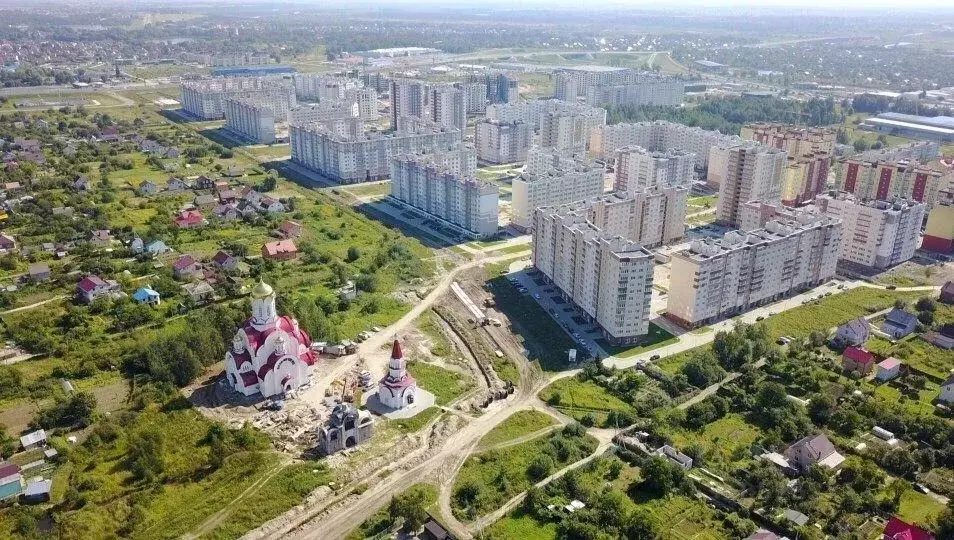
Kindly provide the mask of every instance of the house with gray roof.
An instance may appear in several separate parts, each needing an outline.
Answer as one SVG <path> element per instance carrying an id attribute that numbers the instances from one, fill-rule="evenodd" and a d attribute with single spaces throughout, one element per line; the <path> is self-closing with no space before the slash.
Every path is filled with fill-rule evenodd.
<path id="1" fill-rule="evenodd" d="M 833 339 L 834 344 L 839 347 L 856 346 L 863 345 L 870 337 L 871 332 L 868 321 L 861 317 L 851 320 L 839 326 Z"/>
<path id="2" fill-rule="evenodd" d="M 886 317 L 881 328 L 883 332 L 896 339 L 902 338 L 914 332 L 918 321 L 915 315 L 904 310 L 895 308 Z"/>
<path id="3" fill-rule="evenodd" d="M 793 443 L 784 453 L 790 464 L 802 473 L 807 472 L 812 465 L 819 464 L 830 468 L 834 468 L 841 464 L 845 458 L 839 454 L 829 439 L 823 434 L 807 436 Z"/>

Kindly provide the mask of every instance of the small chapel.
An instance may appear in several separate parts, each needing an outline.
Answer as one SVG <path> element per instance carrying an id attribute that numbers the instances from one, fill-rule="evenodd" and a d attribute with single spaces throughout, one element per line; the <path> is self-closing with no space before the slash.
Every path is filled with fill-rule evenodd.
<path id="1" fill-rule="evenodd" d="M 283 394 L 297 389 L 308 382 L 317 356 L 311 349 L 311 339 L 293 317 L 277 315 L 275 291 L 261 280 L 251 292 L 252 315 L 236 332 L 231 347 L 225 356 L 227 380 L 235 390 L 247 396 L 259 393 L 265 397 Z"/>
<path id="2" fill-rule="evenodd" d="M 391 409 L 401 409 L 413 403 L 417 392 L 417 382 L 407 371 L 402 348 L 399 341 L 395 339 L 392 346 L 391 358 L 388 365 L 388 374 L 379 382 L 378 399 L 382 405 Z"/>

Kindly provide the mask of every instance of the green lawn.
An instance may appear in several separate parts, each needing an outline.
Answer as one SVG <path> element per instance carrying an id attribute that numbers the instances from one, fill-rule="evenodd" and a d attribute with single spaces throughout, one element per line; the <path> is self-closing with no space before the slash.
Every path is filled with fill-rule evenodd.
<path id="1" fill-rule="evenodd" d="M 705 344 L 673 355 L 667 356 L 662 358 L 654 364 L 657 368 L 670 375 L 674 375 L 680 372 L 683 365 L 696 355 L 701 353 L 709 349 L 711 345 Z"/>
<path id="2" fill-rule="evenodd" d="M 737 465 L 751 458 L 749 448 L 759 435 L 759 428 L 749 423 L 739 414 L 731 413 L 722 418 L 705 426 L 701 430 L 673 429 L 662 429 L 659 434 L 669 437 L 676 448 L 684 451 L 691 446 L 696 446 L 702 450 L 703 461 L 700 465 L 721 474 L 729 474 Z"/>
<path id="3" fill-rule="evenodd" d="M 400 429 L 403 433 L 412 433 L 418 431 L 443 412 L 439 407 L 433 406 L 418 413 L 414 416 L 406 419 L 393 420 L 387 421 Z"/>
<path id="4" fill-rule="evenodd" d="M 839 325 L 851 319 L 866 315 L 891 307 L 898 298 L 911 301 L 923 296 L 924 292 L 903 292 L 862 287 L 858 287 L 849 291 L 838 293 L 796 308 L 769 317 L 765 322 L 773 339 L 786 335 L 794 337 L 807 337 L 813 330 L 825 330 Z"/>
<path id="5" fill-rule="evenodd" d="M 479 443 L 480 446 L 486 448 L 510 441 L 546 428 L 557 423 L 555 419 L 549 415 L 535 410 L 522 410 L 514 413 L 484 436 Z"/>
<path id="6" fill-rule="evenodd" d="M 900 508 L 897 513 L 897 516 L 909 523 L 929 523 L 946 508 L 944 505 L 927 495 L 912 490 L 905 493 L 901 500 Z"/>
<path id="7" fill-rule="evenodd" d="M 435 395 L 437 405 L 446 405 L 452 402 L 462 395 L 474 388 L 475 382 L 472 377 L 431 364 L 419 361 L 410 361 L 407 366 L 408 370 L 417 381 L 419 386 L 429 391 Z"/>
<path id="8" fill-rule="evenodd" d="M 614 346 L 603 340 L 598 340 L 598 344 L 609 354 L 618 358 L 629 358 L 633 356 L 678 342 L 678 338 L 663 328 L 650 322 L 648 335 L 641 339 L 641 344 L 634 346 Z"/>
<path id="9" fill-rule="evenodd" d="M 631 405 L 611 394 L 605 389 L 592 381 L 581 381 L 576 377 L 567 377 L 555 381 L 540 392 L 539 397 L 561 412 L 578 420 L 588 414 L 593 415 L 600 426 L 604 424 L 610 411 L 618 411 L 636 414 L 635 410 Z"/>
<path id="10" fill-rule="evenodd" d="M 372 197 L 388 195 L 390 192 L 390 182 L 382 182 L 384 183 L 360 184 L 344 187 L 342 189 L 358 197 Z"/>
<path id="11" fill-rule="evenodd" d="M 557 540 L 557 524 L 552 522 L 542 523 L 519 509 L 497 521 L 483 532 L 489 540 Z"/>
<path id="12" fill-rule="evenodd" d="M 865 345 L 868 349 L 882 356 L 895 356 L 912 367 L 940 379 L 945 379 L 954 367 L 954 350 L 943 350 L 913 334 L 892 345 L 889 341 L 876 336 L 871 338 Z"/>

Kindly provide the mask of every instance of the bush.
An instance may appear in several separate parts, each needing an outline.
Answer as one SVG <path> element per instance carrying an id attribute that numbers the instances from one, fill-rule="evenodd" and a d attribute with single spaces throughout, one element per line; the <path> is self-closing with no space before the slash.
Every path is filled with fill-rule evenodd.
<path id="1" fill-rule="evenodd" d="M 544 454 L 540 454 L 532 461 L 528 467 L 527 472 L 530 478 L 536 481 L 546 478 L 552 472 L 554 465 L 554 460 L 548 455 Z"/>

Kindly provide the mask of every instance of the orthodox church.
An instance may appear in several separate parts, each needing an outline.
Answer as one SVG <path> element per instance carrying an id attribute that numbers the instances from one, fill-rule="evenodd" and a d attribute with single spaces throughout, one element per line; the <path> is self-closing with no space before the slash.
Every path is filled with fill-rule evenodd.
<path id="1" fill-rule="evenodd" d="M 388 367 L 388 374 L 379 382 L 378 398 L 381 404 L 392 409 L 400 409 L 414 402 L 417 389 L 416 381 L 407 371 L 402 349 L 398 340 L 394 340 L 392 347 L 392 352 Z"/>
<path id="2" fill-rule="evenodd" d="M 262 281 L 252 291 L 252 315 L 238 330 L 233 339 L 232 346 L 225 356 L 227 379 L 235 390 L 247 396 L 259 393 L 266 397 L 293 391 L 308 382 L 317 356 L 310 350 L 311 340 L 305 331 L 299 328 L 297 321 L 289 316 L 277 316 L 275 302 L 276 298 L 272 287 Z"/>

